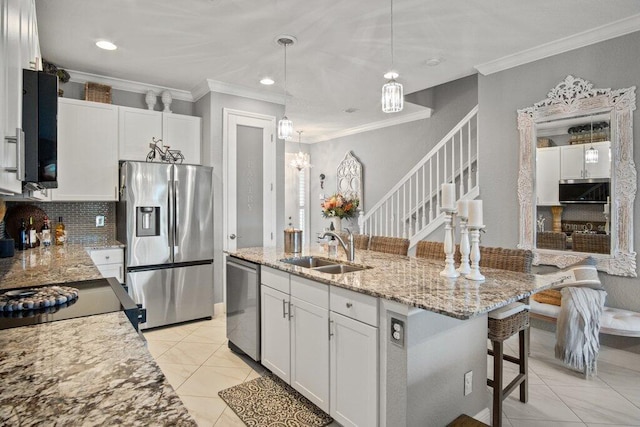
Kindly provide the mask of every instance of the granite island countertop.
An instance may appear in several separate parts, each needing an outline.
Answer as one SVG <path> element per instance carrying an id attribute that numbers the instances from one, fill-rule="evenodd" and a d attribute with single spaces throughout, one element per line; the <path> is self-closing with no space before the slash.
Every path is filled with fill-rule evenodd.
<path id="1" fill-rule="evenodd" d="M 280 248 L 253 247 L 240 249 L 227 253 L 233 256 L 331 285 L 398 302 L 407 305 L 461 319 L 468 319 L 530 296 L 534 293 L 551 287 L 561 282 L 562 278 L 558 275 L 536 275 L 482 267 L 481 272 L 485 277 L 485 281 L 474 281 L 460 277 L 453 280 L 438 275 L 444 267 L 444 260 L 440 262 L 412 257 L 387 254 L 373 251 L 357 250 L 354 264 L 372 267 L 364 270 L 342 274 L 328 274 L 282 262 L 281 259 L 294 257 L 292 253 L 286 253 Z M 327 258 L 326 254 L 306 248 L 299 256 L 313 255 Z M 347 262 L 343 252 L 340 248 L 338 259 L 342 262 Z"/>
<path id="2" fill-rule="evenodd" d="M 0 289 L 20 288 L 46 284 L 59 284 L 77 281 L 97 279 L 102 277 L 87 250 L 123 247 L 121 243 L 114 241 L 103 241 L 105 242 L 79 243 L 70 243 L 60 246 L 39 247 L 22 251 L 16 251 L 14 257 L 0 258 Z"/>
<path id="3" fill-rule="evenodd" d="M 0 330 L 0 376 L 2 383 L 0 390 L 0 424 L 26 426 L 43 425 L 87 426 L 104 425 L 148 426 L 154 425 L 197 426 L 169 384 L 124 313 L 118 312 L 10 329 Z"/>

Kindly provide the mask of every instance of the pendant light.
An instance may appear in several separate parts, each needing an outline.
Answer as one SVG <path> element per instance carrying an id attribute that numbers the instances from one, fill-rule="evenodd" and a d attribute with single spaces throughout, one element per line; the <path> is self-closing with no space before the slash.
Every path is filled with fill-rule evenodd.
<path id="1" fill-rule="evenodd" d="M 599 154 L 598 150 L 593 147 L 593 120 L 591 117 L 591 132 L 590 137 L 591 145 L 589 149 L 585 150 L 585 163 L 594 164 L 594 163 L 598 163 L 599 158 Z"/>
<path id="2" fill-rule="evenodd" d="M 278 138 L 281 139 L 288 140 L 292 138 L 293 130 L 293 125 L 286 115 L 287 84 L 287 47 L 294 44 L 296 40 L 293 36 L 284 35 L 277 37 L 277 43 L 284 46 L 284 111 L 283 118 L 278 123 Z"/>
<path id="3" fill-rule="evenodd" d="M 302 171 L 304 169 L 311 168 L 310 159 L 309 154 L 302 152 L 301 147 L 301 135 L 304 131 L 297 131 L 299 138 L 299 151 L 291 161 L 289 166 L 298 170 L 298 171 Z"/>
<path id="4" fill-rule="evenodd" d="M 388 81 L 382 88 L 382 97 L 381 101 L 382 105 L 382 112 L 389 113 L 400 112 L 403 108 L 403 86 L 395 80 L 399 76 L 397 72 L 393 71 L 394 63 L 394 41 L 393 18 L 393 0 L 391 0 L 390 16 L 391 40 L 391 71 L 387 72 L 384 76 Z"/>

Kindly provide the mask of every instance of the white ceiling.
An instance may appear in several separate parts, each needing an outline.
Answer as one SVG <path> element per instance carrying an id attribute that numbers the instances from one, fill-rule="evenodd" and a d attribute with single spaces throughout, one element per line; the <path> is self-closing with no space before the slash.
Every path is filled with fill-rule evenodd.
<path id="1" fill-rule="evenodd" d="M 280 34 L 294 35 L 299 42 L 287 50 L 287 114 L 294 123 L 295 130 L 304 130 L 303 142 L 325 139 L 340 132 L 382 120 L 419 113 L 424 107 L 406 103 L 404 112 L 391 115 L 380 112 L 380 90 L 385 81 L 382 76 L 390 67 L 390 49 L 389 0 L 107 0 L 36 0 L 40 42 L 44 58 L 62 68 L 192 92 L 207 79 L 262 93 L 269 99 L 282 99 L 284 50 L 274 40 Z M 640 0 L 603 0 L 394 0 L 395 66 L 407 94 L 476 73 L 477 68 L 483 73 L 535 59 L 640 29 Z M 104 51 L 94 46 L 98 39 L 109 39 L 118 45 L 117 51 Z M 258 83 L 261 78 L 268 75 L 277 82 L 268 88 Z M 425 65 L 429 58 L 441 58 L 441 64 L 436 67 Z M 353 113 L 344 113 L 347 108 L 358 109 Z"/>

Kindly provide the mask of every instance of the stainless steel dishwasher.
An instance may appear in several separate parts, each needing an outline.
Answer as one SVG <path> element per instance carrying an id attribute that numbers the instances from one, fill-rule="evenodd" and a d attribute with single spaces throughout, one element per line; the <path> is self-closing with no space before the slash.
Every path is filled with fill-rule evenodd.
<path id="1" fill-rule="evenodd" d="M 244 353 L 256 361 L 260 361 L 260 265 L 230 256 L 228 256 L 226 263 L 226 321 L 228 344 L 229 348 L 236 352 Z"/>

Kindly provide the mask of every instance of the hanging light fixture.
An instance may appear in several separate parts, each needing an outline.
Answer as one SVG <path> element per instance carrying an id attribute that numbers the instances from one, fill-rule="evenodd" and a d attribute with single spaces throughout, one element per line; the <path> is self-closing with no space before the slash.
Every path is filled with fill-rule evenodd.
<path id="1" fill-rule="evenodd" d="M 288 140 L 292 138 L 293 130 L 293 125 L 286 115 L 287 84 L 287 47 L 293 45 L 296 40 L 294 36 L 282 35 L 277 38 L 277 43 L 284 46 L 284 111 L 283 118 L 278 123 L 278 138 Z"/>
<path id="2" fill-rule="evenodd" d="M 304 169 L 311 168 L 310 159 L 309 154 L 302 152 L 301 147 L 301 135 L 304 131 L 297 131 L 299 138 L 299 151 L 291 161 L 289 164 L 290 167 L 295 168 L 299 171 L 301 171 Z"/>
<path id="3" fill-rule="evenodd" d="M 403 108 L 403 86 L 395 80 L 399 76 L 398 73 L 393 70 L 394 64 L 394 41 L 393 18 L 393 0 L 391 0 L 390 18 L 391 36 L 391 71 L 387 72 L 384 76 L 388 81 L 382 88 L 382 97 L 381 101 L 382 105 L 382 112 L 389 113 L 400 112 Z"/>
<path id="4" fill-rule="evenodd" d="M 589 164 L 598 163 L 599 158 L 599 154 L 598 150 L 593 147 L 593 120 L 591 117 L 591 132 L 590 137 L 591 145 L 589 149 L 585 150 L 585 163 L 591 163 Z"/>

